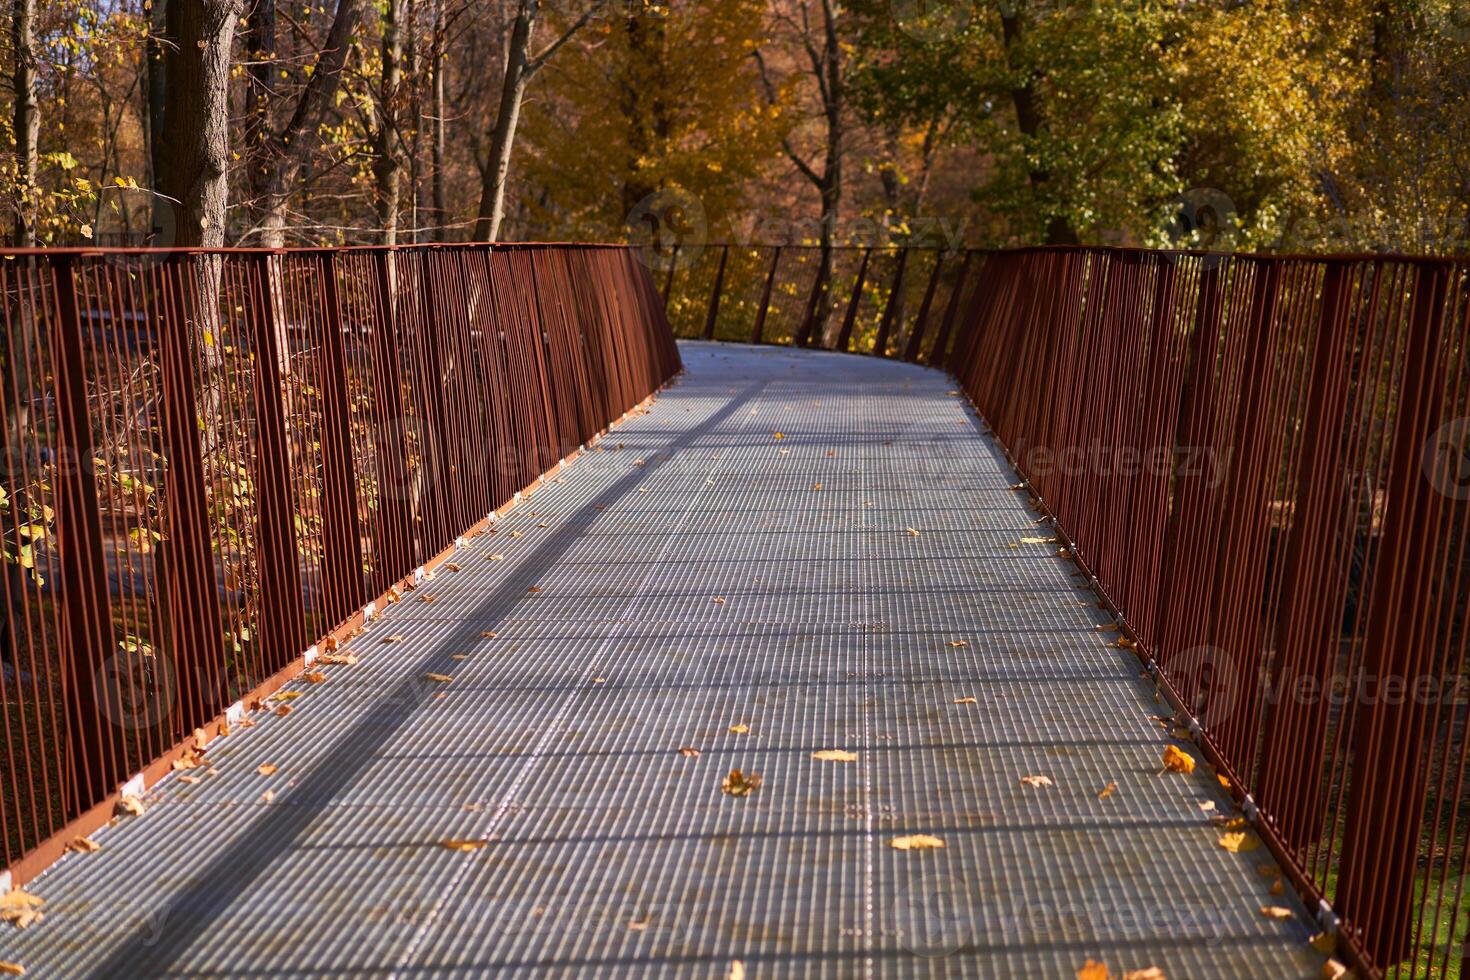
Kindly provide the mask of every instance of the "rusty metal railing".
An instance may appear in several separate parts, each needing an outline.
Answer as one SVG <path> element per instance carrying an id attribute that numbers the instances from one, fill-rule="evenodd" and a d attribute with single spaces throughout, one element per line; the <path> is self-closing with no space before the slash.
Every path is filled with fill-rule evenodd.
<path id="1" fill-rule="evenodd" d="M 1428 258 L 1230 256 L 1099 249 L 1039 249 L 986 256 L 948 363 L 1008 451 L 1040 507 L 1053 517 L 1065 546 L 1126 627 L 1122 644 L 1134 648 L 1235 795 L 1254 830 L 1286 864 L 1297 888 L 1321 908 L 1321 922 L 1363 974 L 1410 977 L 1462 975 L 1470 911 L 1466 727 L 1470 577 L 1470 264 Z"/>
<path id="2" fill-rule="evenodd" d="M 425 248 L 207 252 L 95 251 L 12 253 L 0 263 L 4 328 L 0 494 L 0 864 L 18 885 L 110 814 L 125 783 L 133 793 L 237 717 L 242 705 L 265 696 L 359 625 L 417 571 L 446 559 L 460 537 L 480 533 L 493 513 L 654 392 L 680 365 L 654 284 L 633 250 L 600 246 L 446 246 Z"/>

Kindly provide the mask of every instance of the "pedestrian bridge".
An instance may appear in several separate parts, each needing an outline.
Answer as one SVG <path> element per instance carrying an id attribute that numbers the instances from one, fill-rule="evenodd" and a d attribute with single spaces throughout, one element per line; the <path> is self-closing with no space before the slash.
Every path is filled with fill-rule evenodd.
<path id="1" fill-rule="evenodd" d="M 87 744 L 87 717 L 65 707 L 66 751 L 26 741 L 46 664 L 15 656 L 7 680 L 10 841 L 26 810 L 47 809 L 18 757 L 69 759 L 54 772 L 59 820 L 19 846 L 4 899 L 0 958 L 37 976 L 1457 976 L 1464 724 L 1454 703 L 1424 699 L 1416 715 L 1384 700 L 1283 697 L 1272 686 L 1377 656 L 1385 619 L 1407 631 L 1423 598 L 1420 673 L 1459 676 L 1463 512 L 1452 494 L 1420 491 L 1442 474 L 1390 441 L 1369 461 L 1395 500 L 1415 500 L 1410 528 L 1383 497 L 1359 537 L 1319 530 L 1294 512 L 1351 524 L 1357 511 L 1329 501 L 1366 430 L 1324 452 L 1282 432 L 1357 424 L 1376 354 L 1337 335 L 1389 345 L 1392 315 L 1368 311 L 1371 266 L 1238 269 L 1105 253 L 1000 253 L 956 325 L 951 370 L 826 350 L 684 340 L 663 362 L 683 370 L 486 519 L 433 510 L 431 497 L 495 501 L 458 376 L 485 331 L 442 344 L 426 376 L 444 384 L 422 415 L 437 425 L 396 442 L 407 466 L 439 453 L 438 482 L 399 494 L 412 520 L 398 532 L 382 516 L 391 495 L 349 507 L 345 580 L 333 559 L 333 492 L 311 498 L 308 480 L 390 462 L 321 424 L 320 445 L 275 447 L 290 462 L 327 461 L 279 506 L 321 523 L 272 525 L 267 502 L 250 518 L 259 542 L 296 542 L 300 567 L 256 571 L 262 595 L 285 583 L 309 630 L 313 614 L 342 621 L 179 744 L 146 751 L 189 699 L 217 689 L 177 653 L 163 708 L 150 673 L 119 707 L 99 682 L 87 702 L 110 723 L 130 723 L 140 774 L 118 789 Z M 1437 428 L 1466 383 L 1435 366 L 1463 334 L 1465 274 L 1443 265 L 1409 289 L 1390 390 L 1398 425 Z M 96 585 L 118 623 L 112 502 L 61 498 L 56 555 L 39 564 L 66 584 L 27 584 L 36 610 L 61 609 L 60 657 L 91 620 L 75 611 L 79 508 L 100 520 Z M 616 396 L 542 387 L 552 427 L 612 417 L 669 371 L 639 375 L 627 292 L 591 368 L 625 379 Z M 1162 472 L 1061 465 L 1027 450 L 1068 444 L 1170 447 Z M 547 377 L 597 376 L 557 349 L 583 298 L 535 296 Z M 182 615 L 178 563 L 138 573 L 151 606 Z M 1179 449 L 1252 445 L 1226 471 L 1186 472 Z M 204 515 L 168 502 L 158 552 Z M 405 579 L 369 574 L 396 547 L 418 564 Z M 653 292 L 635 266 L 598 274 Z M 1263 458 L 1291 457 L 1290 478 L 1268 478 Z M 1070 289 L 1092 298 L 1078 319 L 1062 307 Z M 434 525 L 466 529 L 433 554 Z M 287 434 L 303 387 L 284 386 Z M 1398 827 L 1408 851 L 1363 829 Z M 271 411 L 269 392 L 248 388 L 252 405 Z"/>

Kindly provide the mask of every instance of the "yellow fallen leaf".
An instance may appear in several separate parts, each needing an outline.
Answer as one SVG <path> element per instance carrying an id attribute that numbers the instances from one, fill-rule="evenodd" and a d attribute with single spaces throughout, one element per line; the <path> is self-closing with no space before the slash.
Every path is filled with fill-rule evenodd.
<path id="1" fill-rule="evenodd" d="M 718 596 L 713 598 L 713 603 L 722 605 L 726 603 L 726 598 Z"/>
<path id="2" fill-rule="evenodd" d="M 749 726 L 743 723 L 739 723 L 729 726 L 728 731 L 734 734 L 745 734 L 749 732 Z"/>
<path id="3" fill-rule="evenodd" d="M 739 960 L 734 960 L 731 963 L 727 972 L 726 980 L 746 980 L 746 972 L 743 962 Z"/>
<path id="4" fill-rule="evenodd" d="M 911 536 L 920 536 L 921 532 L 911 527 L 907 527 L 906 532 Z"/>
<path id="5" fill-rule="evenodd" d="M 1292 910 L 1288 908 L 1279 906 L 1262 906 L 1260 912 L 1264 917 L 1278 920 L 1291 918 L 1293 914 Z"/>
<path id="6" fill-rule="evenodd" d="M 519 538 L 523 536 L 523 532 L 519 530 L 515 530 L 510 533 L 510 538 Z M 647 489 L 640 489 L 640 492 L 647 492 Z"/>
<path id="7" fill-rule="evenodd" d="M 722 783 L 722 791 L 728 795 L 738 797 L 747 796 L 761 785 L 762 777 L 756 773 L 745 773 L 738 769 L 732 769 L 729 775 Z"/>
<path id="8" fill-rule="evenodd" d="M 459 839 L 451 838 L 440 841 L 440 845 L 451 850 L 468 853 L 481 849 L 488 845 L 488 841 L 484 839 Z"/>
<path id="9" fill-rule="evenodd" d="M 1058 540 L 1053 537 L 1022 537 L 1021 542 L 1025 544 L 1045 544 L 1054 543 Z"/>
<path id="10" fill-rule="evenodd" d="M 443 567 L 449 571 L 457 573 L 457 572 L 461 571 L 462 566 L 454 562 L 446 562 Z"/>
<path id="11" fill-rule="evenodd" d="M 1188 774 L 1193 773 L 1195 766 L 1195 761 L 1193 757 L 1174 746 L 1170 745 L 1165 748 L 1162 758 L 1163 764 L 1165 770 Z"/>
<path id="12" fill-rule="evenodd" d="M 1076 972 L 1077 980 L 1111 980 L 1111 975 L 1105 964 L 1096 962 L 1089 958 Z"/>
<path id="13" fill-rule="evenodd" d="M 822 750 L 813 753 L 811 758 L 822 761 L 850 762 L 858 760 L 858 754 L 847 751 L 832 749 Z"/>
<path id="14" fill-rule="evenodd" d="M 1020 778 L 1020 782 L 1025 785 L 1035 788 L 1050 786 L 1054 785 L 1053 781 L 1048 776 L 1042 775 L 1027 775 Z"/>
<path id="15" fill-rule="evenodd" d="M 977 704 L 977 699 L 972 696 L 962 697 L 953 699 L 953 704 Z"/>
<path id="16" fill-rule="evenodd" d="M 26 970 L 24 966 L 18 963 L 7 961 L 0 961 L 0 975 L 21 976 L 26 974 Z"/>
<path id="17" fill-rule="evenodd" d="M 1098 800 L 1104 800 L 1111 796 L 1117 789 L 1117 782 L 1111 781 L 1098 793 Z"/>
<path id="18" fill-rule="evenodd" d="M 948 645 L 952 648 L 965 648 L 969 646 L 968 642 L 964 640 L 955 640 L 949 641 Z"/>
<path id="19" fill-rule="evenodd" d="M 83 836 L 79 836 L 72 839 L 66 846 L 66 850 L 75 853 L 92 853 L 101 850 L 101 845 L 88 837 Z"/>
<path id="20" fill-rule="evenodd" d="M 1166 976 L 1162 970 L 1154 965 L 1140 970 L 1125 971 L 1121 980 L 1167 980 Z"/>
<path id="21" fill-rule="evenodd" d="M 1260 846 L 1260 841 L 1253 833 L 1241 831 L 1223 833 L 1217 840 L 1218 846 L 1232 853 L 1244 853 L 1253 851 Z"/>
<path id="22" fill-rule="evenodd" d="M 0 896 L 0 921 L 9 923 L 18 929 L 24 929 L 41 920 L 44 914 L 39 910 L 45 901 L 39 897 L 32 895 L 19 889 L 14 889 Z"/>
<path id="23" fill-rule="evenodd" d="M 445 683 L 451 682 L 453 678 L 448 675 L 440 674 L 431 672 L 424 675 L 425 679 L 436 682 Z"/>
<path id="24" fill-rule="evenodd" d="M 1324 932 L 1317 932 L 1309 938 L 1310 945 L 1319 952 L 1326 954 L 1331 954 L 1335 949 L 1336 945 L 1335 936 Z"/>
<path id="25" fill-rule="evenodd" d="M 778 431 L 773 433 L 773 440 L 784 440 L 786 437 L 784 433 Z"/>
<path id="26" fill-rule="evenodd" d="M 274 775 L 278 771 L 278 767 L 272 764 L 261 764 L 256 771 L 259 775 L 266 776 Z"/>
<path id="27" fill-rule="evenodd" d="M 945 844 L 943 840 L 935 836 L 923 834 L 916 834 L 902 836 L 890 839 L 888 843 L 891 848 L 905 851 L 912 850 L 935 849 L 944 848 Z"/>
<path id="28" fill-rule="evenodd" d="M 295 700 L 302 696 L 304 692 L 298 691 L 281 691 L 271 696 L 268 700 L 280 702 L 285 702 Z"/>

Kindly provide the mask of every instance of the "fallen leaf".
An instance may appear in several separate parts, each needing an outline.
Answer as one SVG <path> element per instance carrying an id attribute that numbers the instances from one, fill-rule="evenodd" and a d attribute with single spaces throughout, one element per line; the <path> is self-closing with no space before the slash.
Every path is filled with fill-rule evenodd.
<path id="1" fill-rule="evenodd" d="M 41 919 L 43 915 L 39 910 L 44 903 L 44 899 L 18 889 L 14 889 L 0 896 L 0 922 L 7 922 L 19 929 L 24 929 Z"/>
<path id="2" fill-rule="evenodd" d="M 907 527 L 906 532 L 911 536 L 920 536 L 920 531 L 917 530 L 911 527 Z"/>
<path id="3" fill-rule="evenodd" d="M 902 836 L 890 839 L 888 843 L 891 848 L 904 851 L 911 850 L 937 849 L 946 847 L 944 841 L 937 837 L 925 834 L 915 834 Z"/>
<path id="4" fill-rule="evenodd" d="M 200 777 L 192 775 L 185 775 L 178 777 L 178 782 L 188 785 L 193 785 L 201 782 Z"/>
<path id="5" fill-rule="evenodd" d="M 1050 786 L 1055 785 L 1049 776 L 1042 775 L 1027 775 L 1020 778 L 1020 782 L 1025 785 L 1035 788 Z"/>
<path id="6" fill-rule="evenodd" d="M 750 731 L 749 726 L 743 723 L 742 722 L 729 726 L 728 732 L 735 734 L 745 734 Z"/>
<path id="7" fill-rule="evenodd" d="M 1058 540 L 1054 537 L 1023 537 L 1020 543 L 1029 544 L 1045 544 L 1054 543 Z"/>
<path id="8" fill-rule="evenodd" d="M 457 573 L 462 570 L 462 566 L 455 562 L 446 562 L 443 567 L 449 571 Z"/>
<path id="9" fill-rule="evenodd" d="M 786 437 L 784 433 L 778 431 L 773 433 L 773 440 L 784 440 Z"/>
<path id="10" fill-rule="evenodd" d="M 442 683 L 448 683 L 452 681 L 452 676 L 431 672 L 424 675 L 426 680 Z"/>
<path id="11" fill-rule="evenodd" d="M 451 838 L 440 841 L 440 845 L 449 849 L 466 853 L 476 851 L 487 846 L 488 841 L 483 839 L 457 839 Z"/>
<path id="12" fill-rule="evenodd" d="M 956 698 L 953 701 L 954 704 L 976 704 L 977 700 L 975 697 L 971 696 Z"/>
<path id="13" fill-rule="evenodd" d="M 118 802 L 116 808 L 117 815 L 124 815 L 141 816 L 145 811 L 144 805 L 138 797 L 134 796 L 124 796 Z"/>
<path id="14" fill-rule="evenodd" d="M 1292 910 L 1288 908 L 1279 906 L 1262 906 L 1260 912 L 1264 917 L 1278 920 L 1291 918 L 1293 914 Z"/>
<path id="15" fill-rule="evenodd" d="M 1284 894 L 1285 888 L 1283 879 L 1277 878 L 1272 884 L 1269 890 L 1269 894 L 1273 896 L 1280 896 Z"/>
<path id="16" fill-rule="evenodd" d="M 1140 970 L 1125 971 L 1121 980 L 1167 980 L 1166 976 L 1161 969 L 1155 966 L 1151 966 Z"/>
<path id="17" fill-rule="evenodd" d="M 818 491 L 822 490 L 823 485 L 820 483 L 814 483 L 812 488 L 814 491 Z"/>
<path id="18" fill-rule="evenodd" d="M 1228 790 L 1231 786 L 1230 780 L 1226 777 L 1220 774 L 1217 778 L 1222 786 Z"/>
<path id="19" fill-rule="evenodd" d="M 1232 853 L 1245 853 L 1257 849 L 1260 845 L 1260 841 L 1253 833 L 1241 831 L 1223 833 L 1217 840 L 1217 846 Z"/>
<path id="20" fill-rule="evenodd" d="M 494 631 L 482 631 L 479 635 L 483 638 L 495 638 L 498 634 Z"/>
<path id="21" fill-rule="evenodd" d="M 1335 950 L 1336 945 L 1335 936 L 1324 932 L 1319 932 L 1312 935 L 1309 939 L 1309 944 L 1320 953 L 1329 954 Z"/>
<path id="22" fill-rule="evenodd" d="M 451 654 L 451 659 L 460 661 L 468 659 L 468 654 L 459 653 L 455 654 Z"/>
<path id="23" fill-rule="evenodd" d="M 0 975 L 20 976 L 25 975 L 26 971 L 25 967 L 21 964 L 8 961 L 0 961 Z"/>
<path id="24" fill-rule="evenodd" d="M 527 594 L 532 594 L 539 593 L 543 591 L 540 586 L 533 585 L 527 589 Z"/>
<path id="25" fill-rule="evenodd" d="M 79 836 L 72 839 L 66 846 L 66 850 L 75 853 L 92 853 L 101 850 L 101 845 L 88 837 L 83 836 Z"/>
<path id="26" fill-rule="evenodd" d="M 726 980 L 745 980 L 746 976 L 746 972 L 743 962 L 739 960 L 734 960 L 731 963 L 727 972 Z"/>
<path id="27" fill-rule="evenodd" d="M 701 754 L 699 750 L 693 747 L 685 746 L 678 749 L 679 754 L 686 758 L 697 758 Z"/>
<path id="28" fill-rule="evenodd" d="M 267 790 L 262 793 L 260 798 L 262 802 L 269 803 L 273 801 L 276 795 L 273 790 Z"/>
<path id="29" fill-rule="evenodd" d="M 328 654 L 319 657 L 318 663 L 327 665 L 339 665 L 348 666 L 355 665 L 358 661 L 355 655 L 345 652 Z"/>
<path id="30" fill-rule="evenodd" d="M 760 786 L 763 777 L 756 773 L 747 774 L 738 769 L 732 769 L 729 775 L 722 783 L 722 791 L 728 795 L 738 797 L 747 796 Z"/>
<path id="31" fill-rule="evenodd" d="M 492 561 L 503 561 L 506 557 L 502 554 L 497 553 L 492 555 L 488 556 L 487 560 Z"/>
<path id="32" fill-rule="evenodd" d="M 425 594 L 418 597 L 418 601 L 426 604 L 435 602 L 437 600 L 437 596 L 432 594 Z"/>
<path id="33" fill-rule="evenodd" d="M 1193 773 L 1195 766 L 1195 761 L 1193 757 L 1174 746 L 1170 745 L 1165 748 L 1162 758 L 1163 765 L 1165 770 L 1188 774 Z"/>
<path id="34" fill-rule="evenodd" d="M 1330 958 L 1323 963 L 1321 974 L 1323 980 L 1345 980 L 1349 973 L 1347 967 L 1336 959 Z"/>
<path id="35" fill-rule="evenodd" d="M 292 701 L 302 696 L 304 692 L 298 691 L 282 691 L 271 696 L 268 700 L 282 702 Z"/>
<path id="36" fill-rule="evenodd" d="M 812 754 L 812 758 L 821 761 L 850 762 L 858 760 L 858 754 L 847 751 L 834 749 L 827 750 L 820 750 Z"/>
<path id="37" fill-rule="evenodd" d="M 726 598 L 718 596 L 713 598 L 713 603 L 722 605 L 726 603 Z"/>
<path id="38" fill-rule="evenodd" d="M 302 679 L 313 684 L 319 684 L 325 682 L 326 678 L 324 673 L 317 671 L 310 671 L 302 674 Z"/>
<path id="39" fill-rule="evenodd" d="M 1105 964 L 1096 962 L 1089 958 L 1076 973 L 1077 980 L 1111 980 L 1111 975 Z"/>
<path id="40" fill-rule="evenodd" d="M 1098 793 L 1098 800 L 1104 800 L 1111 796 L 1117 789 L 1117 782 L 1111 781 Z"/>
<path id="41" fill-rule="evenodd" d="M 510 533 L 510 538 L 519 538 L 523 536 L 523 531 L 515 530 Z M 647 492 L 645 489 L 640 492 Z"/>
<path id="42" fill-rule="evenodd" d="M 969 646 L 968 642 L 964 640 L 955 640 L 949 641 L 948 645 L 952 648 L 965 648 Z"/>
<path id="43" fill-rule="evenodd" d="M 284 717 L 290 715 L 293 710 L 290 705 L 282 704 L 275 709 L 274 713 L 278 716 Z"/>
<path id="44" fill-rule="evenodd" d="M 639 932 L 645 931 L 652 922 L 646 919 L 639 921 L 631 921 L 627 923 L 627 928 L 632 931 Z"/>
<path id="45" fill-rule="evenodd" d="M 269 776 L 273 775 L 278 771 L 278 767 L 272 764 L 261 764 L 256 771 L 260 776 Z"/>
<path id="46" fill-rule="evenodd" d="M 406 638 L 402 635 L 395 635 L 397 634 L 385 637 L 380 641 L 384 644 L 392 644 L 401 642 Z"/>
<path id="47" fill-rule="evenodd" d="M 1200 803 L 1199 807 L 1201 811 L 1208 812 L 1215 811 L 1216 805 L 1214 801 L 1207 800 Z"/>

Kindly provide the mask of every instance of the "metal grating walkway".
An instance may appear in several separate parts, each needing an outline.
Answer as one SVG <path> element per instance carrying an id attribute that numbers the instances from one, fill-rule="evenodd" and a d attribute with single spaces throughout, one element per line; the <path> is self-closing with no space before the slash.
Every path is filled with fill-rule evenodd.
<path id="1" fill-rule="evenodd" d="M 737 959 L 751 976 L 1072 976 L 1089 957 L 1121 972 L 1157 965 L 1171 978 L 1320 976 L 1305 914 L 1292 898 L 1270 896 L 1266 852 L 1227 854 L 1201 802 L 1229 803 L 1208 775 L 1157 775 L 1165 738 L 1149 715 L 1160 711 L 1131 654 L 1108 646 L 1101 614 L 1052 547 L 1021 542 L 1038 534 L 1008 466 L 939 372 L 846 355 L 686 343 L 686 377 L 502 521 L 499 532 L 469 541 L 457 573 L 442 572 L 351 644 L 361 662 L 327 669 L 282 718 L 268 713 L 209 748 L 210 774 L 189 785 L 173 775 L 149 795 L 147 812 L 98 832 L 99 853 L 69 855 L 27 888 L 46 899 L 45 920 L 23 932 L 0 928 L 0 959 L 25 963 L 32 976 L 726 975 Z M 719 783 L 732 766 L 760 773 L 764 783 L 748 798 L 723 796 Z M 941 836 L 944 850 L 898 852 L 887 841 L 912 832 Z M 491 841 L 468 854 L 441 846 L 449 837 Z M 856 752 L 857 762 L 815 761 L 820 748 Z M 1292 905 L 1295 919 L 1267 920 L 1261 905 Z M 1052 787 L 1022 786 L 1022 775 L 1049 775 Z"/>

